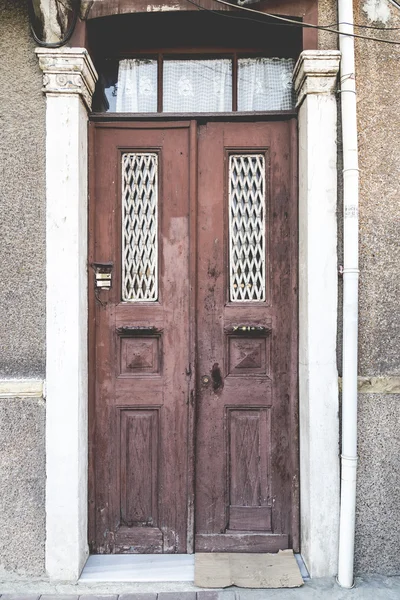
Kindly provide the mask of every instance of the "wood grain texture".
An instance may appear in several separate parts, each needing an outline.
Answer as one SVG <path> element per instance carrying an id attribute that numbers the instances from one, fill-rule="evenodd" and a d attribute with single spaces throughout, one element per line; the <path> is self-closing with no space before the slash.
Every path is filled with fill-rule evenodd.
<path id="1" fill-rule="evenodd" d="M 297 324 L 293 317 L 296 305 L 296 250 L 292 244 L 296 222 L 296 198 L 292 181 L 292 131 L 290 122 L 270 123 L 209 123 L 199 128 L 198 243 L 201 250 L 198 255 L 198 411 L 197 424 L 196 551 L 274 551 L 289 547 L 296 526 L 291 515 L 298 509 L 293 495 L 292 482 L 297 475 L 298 448 L 296 443 L 292 444 L 293 433 L 292 407 L 297 405 L 297 390 L 291 369 L 297 356 Z M 229 158 L 232 154 L 265 156 L 265 270 L 266 288 L 265 301 L 230 301 L 229 261 Z M 234 332 L 247 326 L 246 334 L 238 336 Z"/>
<path id="2" fill-rule="evenodd" d="M 260 553 L 270 552 L 274 553 L 288 548 L 289 540 L 289 536 L 284 534 L 273 534 L 258 532 L 228 532 L 220 534 L 196 534 L 195 540 L 196 552 L 204 553 L 213 552 L 229 552 L 233 553 L 237 552 Z"/>
<path id="3" fill-rule="evenodd" d="M 230 506 L 246 508 L 268 506 L 270 502 L 270 466 L 270 409 L 254 410 L 236 410 L 228 409 L 229 453 L 229 488 Z M 230 523 L 229 528 L 233 528 Z"/>
<path id="4" fill-rule="evenodd" d="M 202 126 L 193 121 L 96 123 L 91 125 L 92 158 L 90 176 L 90 257 L 93 262 L 113 263 L 112 288 L 94 293 L 92 280 L 89 291 L 90 311 L 90 471 L 89 492 L 91 552 L 105 553 L 182 553 L 195 551 L 214 552 L 272 552 L 298 545 L 297 271 L 296 219 L 295 120 L 276 122 L 212 122 Z M 159 158 L 159 295 L 156 302 L 121 302 L 121 157 L 124 152 L 156 151 Z M 265 251 L 266 255 L 266 302 L 231 302 L 229 298 L 228 240 L 228 171 L 230 154 L 264 154 L 266 167 Z M 250 330 L 237 334 L 238 326 L 249 325 Z"/>
<path id="5" fill-rule="evenodd" d="M 120 458 L 121 472 L 121 524 L 129 527 L 158 526 L 158 498 L 160 491 L 158 485 L 159 450 L 158 445 L 159 438 L 158 417 L 158 410 L 134 410 L 121 410 Z"/>
<path id="6" fill-rule="evenodd" d="M 185 553 L 187 548 L 188 464 L 188 415 L 189 379 L 187 374 L 189 354 L 189 123 L 148 124 L 131 122 L 120 126 L 95 125 L 92 140 L 95 158 L 91 175 L 92 262 L 113 264 L 111 290 L 90 290 L 95 348 L 92 352 L 92 376 L 96 380 L 90 416 L 92 457 L 91 480 L 91 551 L 102 553 Z M 121 210 L 122 176 L 122 155 L 127 152 L 152 152 L 158 155 L 159 172 L 158 263 L 158 297 L 156 302 L 122 302 L 122 215 Z"/>

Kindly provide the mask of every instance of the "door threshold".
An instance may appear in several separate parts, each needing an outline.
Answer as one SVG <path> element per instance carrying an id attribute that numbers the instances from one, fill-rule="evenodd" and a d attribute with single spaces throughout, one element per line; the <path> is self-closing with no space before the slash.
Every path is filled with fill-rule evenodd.
<path id="1" fill-rule="evenodd" d="M 114 554 L 112 555 L 90 555 L 81 574 L 78 583 L 135 582 L 194 582 L 194 554 L 152 554 L 132 555 Z"/>

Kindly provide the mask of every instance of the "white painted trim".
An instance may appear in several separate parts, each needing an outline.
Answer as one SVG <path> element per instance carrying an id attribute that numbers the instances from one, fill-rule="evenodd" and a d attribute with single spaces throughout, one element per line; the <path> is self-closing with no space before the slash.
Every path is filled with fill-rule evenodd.
<path id="1" fill-rule="evenodd" d="M 86 49 L 64 47 L 56 49 L 37 48 L 35 51 L 39 60 L 39 65 L 44 73 L 42 90 L 49 98 L 49 95 L 72 94 L 81 96 L 85 104 L 87 109 L 91 110 L 92 96 L 94 92 L 97 75 L 92 62 Z"/>
<path id="2" fill-rule="evenodd" d="M 57 50 L 40 48 L 36 51 L 39 57 L 39 64 L 44 73 L 44 91 L 46 95 L 46 347 L 46 552 L 45 560 L 47 573 L 52 580 L 77 581 L 88 556 L 87 527 L 88 400 L 88 359 L 87 254 L 88 152 L 87 109 L 90 105 L 96 76 L 90 57 L 85 49 L 63 48 Z"/>
<path id="3" fill-rule="evenodd" d="M 13 397 L 19 398 L 32 397 L 37 397 L 41 398 L 44 397 L 44 381 L 35 379 L 26 379 L 22 380 L 18 379 L 4 379 L 0 381 L 0 398 Z"/>
<path id="4" fill-rule="evenodd" d="M 339 502 L 339 459 L 338 378 L 336 360 L 337 308 L 337 229 L 336 216 L 337 194 L 337 107 L 335 93 L 340 55 L 338 51 L 305 51 L 301 55 L 294 71 L 295 85 L 299 102 L 299 362 L 300 467 L 301 553 L 312 577 L 332 576 L 337 573 Z"/>

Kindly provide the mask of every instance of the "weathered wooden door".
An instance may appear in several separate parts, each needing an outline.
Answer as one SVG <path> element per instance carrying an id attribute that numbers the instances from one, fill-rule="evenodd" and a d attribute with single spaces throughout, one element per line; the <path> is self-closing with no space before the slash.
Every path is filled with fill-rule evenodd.
<path id="1" fill-rule="evenodd" d="M 90 292 L 91 310 L 90 501 L 90 544 L 92 552 L 143 553 L 210 551 L 268 551 L 297 546 L 297 434 L 296 383 L 297 326 L 296 309 L 296 222 L 294 122 L 214 123 L 199 126 L 193 122 L 96 124 L 91 127 L 93 152 L 90 202 L 92 285 Z"/>
<path id="2" fill-rule="evenodd" d="M 297 546 L 297 421 L 296 402 L 297 346 L 296 289 L 297 285 L 296 248 L 295 154 L 293 122 L 269 123 L 210 123 L 199 130 L 198 161 L 198 240 L 197 359 L 198 363 L 196 486 L 196 551 L 236 551 L 263 552 Z"/>
<path id="3" fill-rule="evenodd" d="M 190 124 L 139 125 L 99 126 L 92 128 L 94 154 L 92 194 L 92 264 L 101 285 L 108 285 L 111 270 L 111 288 L 96 288 L 93 313 L 95 346 L 92 350 L 95 373 L 94 403 L 91 412 L 92 463 L 94 467 L 91 479 L 92 522 L 89 530 L 92 552 L 183 553 L 187 550 L 188 444 L 187 417 L 190 380 L 189 315 L 189 152 Z"/>

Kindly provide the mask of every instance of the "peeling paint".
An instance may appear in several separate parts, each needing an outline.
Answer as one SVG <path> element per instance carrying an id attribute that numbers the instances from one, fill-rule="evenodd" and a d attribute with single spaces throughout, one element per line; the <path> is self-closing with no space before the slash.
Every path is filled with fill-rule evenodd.
<path id="1" fill-rule="evenodd" d="M 387 0 L 367 0 L 363 5 L 363 10 L 366 14 L 369 20 L 373 22 L 380 22 L 386 24 L 390 19 L 391 14 L 389 4 Z"/>
<path id="2" fill-rule="evenodd" d="M 48 43 L 57 43 L 62 39 L 64 32 L 67 29 L 69 14 L 72 9 L 71 7 L 70 0 L 66 0 L 62 3 L 56 3 L 55 0 L 36 0 L 35 5 L 36 6 L 35 10 L 40 16 L 42 23 L 44 40 Z"/>
<path id="3" fill-rule="evenodd" d="M 148 5 L 146 10 L 148 11 L 146 12 L 160 12 L 175 11 L 180 10 L 180 6 L 179 4 L 173 5 L 157 4 L 153 4 L 155 5 Z"/>

